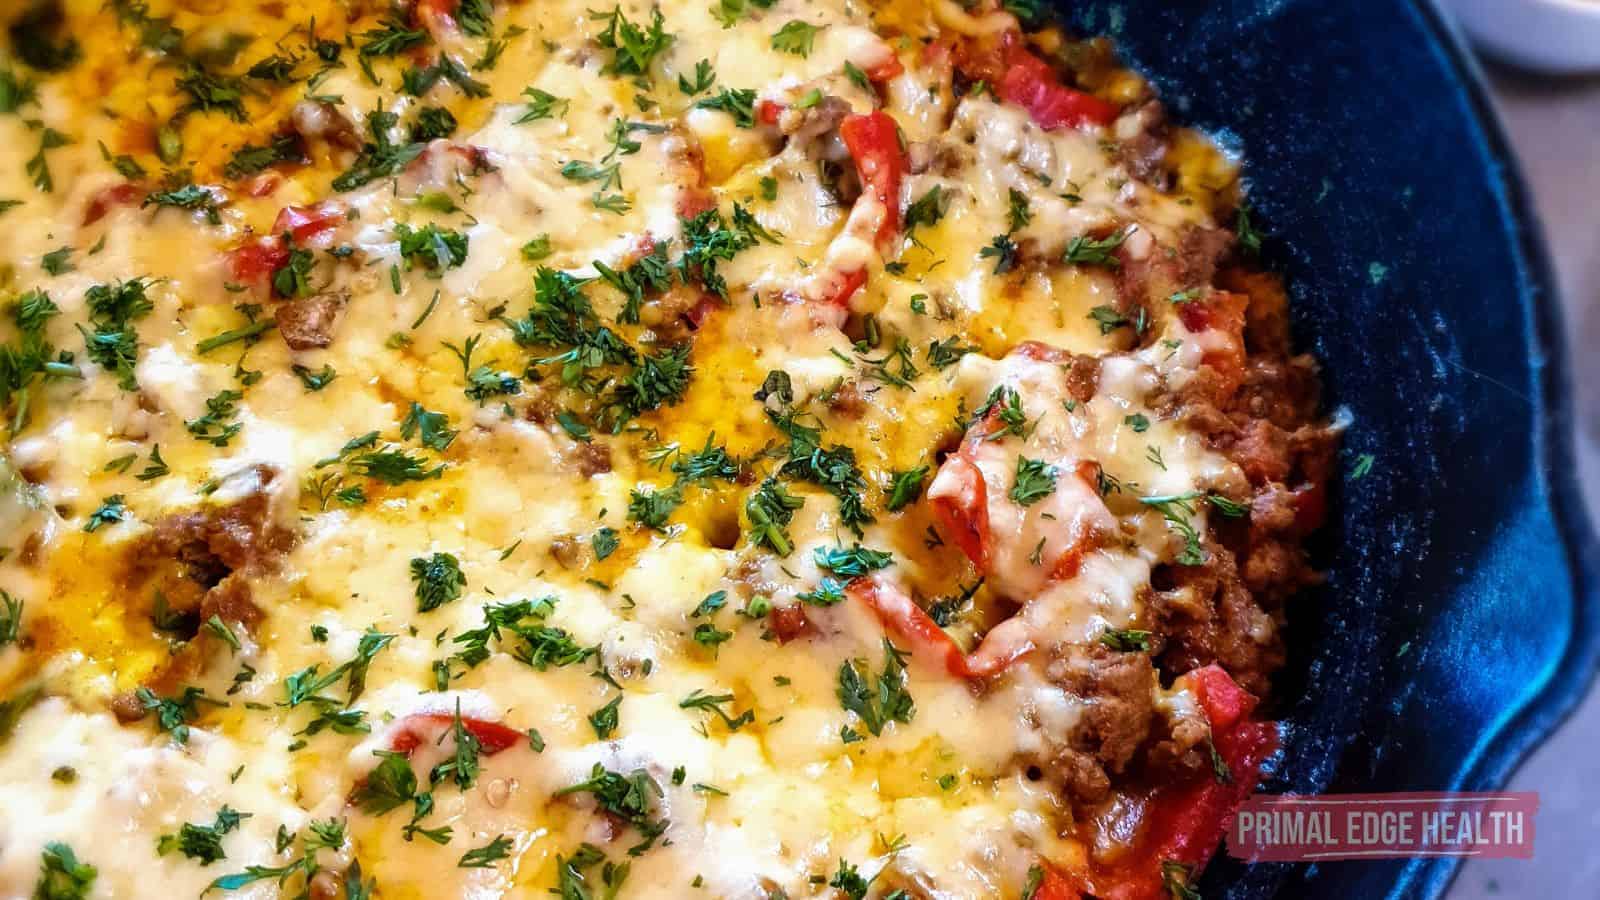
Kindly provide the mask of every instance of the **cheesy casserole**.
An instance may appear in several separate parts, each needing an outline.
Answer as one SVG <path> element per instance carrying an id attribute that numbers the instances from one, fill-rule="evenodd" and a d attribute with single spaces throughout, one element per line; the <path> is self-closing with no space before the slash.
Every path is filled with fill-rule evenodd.
<path id="1" fill-rule="evenodd" d="M 1282 662 L 1285 601 L 1316 578 L 1301 544 L 1321 521 L 1335 434 L 1319 416 L 1315 364 L 1290 350 L 1284 290 L 1261 266 L 1235 162 L 1180 126 L 1103 42 L 1066 36 L 1029 0 L 622 0 L 93 0 L 9 4 L 0 81 L 0 407 L 6 431 L 0 500 L 0 897 L 620 898 L 1189 898 L 1230 812 L 1254 789 L 1277 732 L 1256 710 Z"/>

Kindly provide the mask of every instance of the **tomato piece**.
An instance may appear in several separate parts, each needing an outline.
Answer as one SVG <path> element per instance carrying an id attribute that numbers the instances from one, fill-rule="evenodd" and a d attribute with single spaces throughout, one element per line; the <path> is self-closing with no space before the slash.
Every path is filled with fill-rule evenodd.
<path id="1" fill-rule="evenodd" d="M 287 264 L 289 257 L 289 252 L 278 235 L 270 235 L 257 238 L 228 252 L 227 265 L 233 280 L 243 283 L 254 283 L 269 277 L 278 269 Z"/>
<path id="2" fill-rule="evenodd" d="M 273 235 L 280 235 L 287 231 L 297 245 L 305 245 L 335 229 L 345 218 L 344 207 L 328 200 L 313 206 L 287 206 L 280 210 L 273 223 Z"/>
<path id="3" fill-rule="evenodd" d="M 898 234 L 900 217 L 899 202 L 901 182 L 907 169 L 907 162 L 896 123 L 893 118 L 880 110 L 871 113 L 848 115 L 840 124 L 839 133 L 856 166 L 863 190 L 871 194 L 884 208 L 884 215 L 875 236 L 878 247 L 882 250 Z"/>
<path id="4" fill-rule="evenodd" d="M 431 740 L 437 740 L 441 730 L 452 728 L 455 717 L 448 713 L 421 713 L 408 716 L 402 720 L 389 748 L 393 751 L 408 755 L 425 742 Z M 524 734 L 500 723 L 488 720 L 462 716 L 462 727 L 478 741 L 481 752 L 487 755 L 493 755 L 506 749 L 525 738 Z"/>

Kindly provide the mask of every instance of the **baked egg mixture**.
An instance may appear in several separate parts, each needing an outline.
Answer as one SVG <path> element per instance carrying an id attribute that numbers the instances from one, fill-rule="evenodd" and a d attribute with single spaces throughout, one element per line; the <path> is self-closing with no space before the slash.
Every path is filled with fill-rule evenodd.
<path id="1" fill-rule="evenodd" d="M 1320 524 L 1336 434 L 1319 415 L 1315 362 L 1291 352 L 1283 287 L 1265 271 L 1234 161 L 1180 126 L 1104 41 L 1067 36 L 1022 0 L 622 0 L 53 0 L 9 5 L 0 75 L 0 589 L 0 897 L 593 898 L 1138 898 L 1199 896 L 1193 884 L 1277 741 L 1256 708 L 1282 663 L 1285 601 L 1315 578 L 1302 542 Z"/>

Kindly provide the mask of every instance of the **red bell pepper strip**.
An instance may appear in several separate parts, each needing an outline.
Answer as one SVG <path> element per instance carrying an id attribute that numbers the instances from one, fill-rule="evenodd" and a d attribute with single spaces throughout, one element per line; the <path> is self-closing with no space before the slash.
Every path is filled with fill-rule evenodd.
<path id="1" fill-rule="evenodd" d="M 956 678 L 986 677 L 999 673 L 1034 648 L 1028 640 L 1005 640 L 993 647 L 980 647 L 978 652 L 969 655 L 905 593 L 867 577 L 853 579 L 846 587 L 847 595 L 872 610 L 886 630 L 909 646 L 913 656 L 933 668 L 942 668 Z M 1003 623 L 991 632 L 991 637 L 1005 627 Z"/>
<path id="2" fill-rule="evenodd" d="M 768 626 L 780 644 L 785 644 L 813 633 L 815 628 L 806 615 L 803 605 L 798 603 L 774 606 L 768 615 Z"/>
<path id="3" fill-rule="evenodd" d="M 929 499 L 935 514 L 951 538 L 981 572 L 988 569 L 990 540 L 987 487 L 983 474 L 967 454 L 965 445 L 962 451 L 949 457 L 943 464 L 940 475 L 946 475 L 946 469 L 961 487 L 959 494 L 941 494 Z"/>
<path id="4" fill-rule="evenodd" d="M 1062 127 L 1078 127 L 1085 124 L 1108 125 L 1115 120 L 1119 110 L 1116 106 L 1086 93 L 1064 86 L 1051 66 L 1028 50 L 1020 33 L 1006 32 L 998 41 L 992 39 L 960 42 L 952 49 L 955 63 L 968 77 L 990 83 L 999 99 L 1022 106 L 1040 127 L 1050 130 Z"/>
<path id="5" fill-rule="evenodd" d="M 453 726 L 455 716 L 447 713 L 418 713 L 402 719 L 388 749 L 408 756 L 426 741 L 436 740 L 442 731 Z M 486 755 L 493 755 L 506 749 L 525 738 L 524 734 L 497 722 L 462 716 L 462 727 L 478 741 L 481 752 Z"/>
<path id="6" fill-rule="evenodd" d="M 875 236 L 879 250 L 885 249 L 898 233 L 900 220 L 899 200 L 901 183 L 908 166 L 897 126 L 893 118 L 880 110 L 865 115 L 853 114 L 846 117 L 839 126 L 840 136 L 853 159 L 864 191 L 871 194 L 884 209 L 884 215 Z"/>
<path id="7" fill-rule="evenodd" d="M 823 309 L 837 310 L 838 318 L 842 323 L 849 308 L 849 299 L 867 282 L 867 273 L 865 269 L 858 269 L 839 274 L 828 287 L 827 294 L 818 301 Z"/>
<path id="8" fill-rule="evenodd" d="M 974 457 L 988 435 L 1002 431 L 997 411 L 992 410 L 985 419 L 972 427 L 960 450 L 948 457 L 941 466 L 935 482 L 941 485 L 951 483 L 959 485 L 958 493 L 930 492 L 929 501 L 936 516 L 954 542 L 968 557 L 980 573 L 990 574 L 992 562 L 992 540 L 987 482 Z M 1086 533 L 1058 555 L 1052 547 L 1051 578 L 1055 580 L 1069 579 L 1076 574 L 1091 543 Z M 1089 461 L 1079 461 L 1073 472 L 1091 487 L 1096 484 L 1098 465 Z M 1033 357 L 1045 345 L 1024 345 L 1018 349 Z"/>
<path id="9" fill-rule="evenodd" d="M 1062 872 L 1047 863 L 1042 863 L 1043 876 L 1032 896 L 1034 900 L 1082 900 L 1087 887 L 1082 879 Z"/>
<path id="10" fill-rule="evenodd" d="M 138 185 L 127 182 L 122 182 L 97 192 L 86 207 L 82 224 L 87 226 L 103 218 L 115 206 L 130 206 L 142 199 L 146 192 Z"/>
<path id="11" fill-rule="evenodd" d="M 782 114 L 786 108 L 785 104 L 770 100 L 762 99 L 757 102 L 754 112 L 757 120 L 764 125 L 773 126 L 777 125 Z"/>
<path id="12" fill-rule="evenodd" d="M 1010 64 L 996 88 L 1001 99 L 1021 106 L 1028 111 L 1035 123 L 1046 130 L 1090 124 L 1104 126 L 1114 121 L 1118 113 L 1118 107 L 1092 96 L 1062 85 L 1050 65 L 1021 49 L 1013 52 Z"/>
<path id="13" fill-rule="evenodd" d="M 905 71 L 904 66 L 896 56 L 890 55 L 887 60 L 864 70 L 863 73 L 871 83 L 882 83 L 897 77 Z"/>
<path id="14" fill-rule="evenodd" d="M 282 237 L 286 232 L 297 245 L 315 244 L 329 235 L 345 218 L 344 207 L 330 201 L 307 207 L 287 206 L 281 209 L 274 221 L 271 234 L 258 237 L 229 251 L 227 262 L 231 278 L 242 283 L 255 283 L 270 276 L 289 261 L 290 252 Z"/>
<path id="15" fill-rule="evenodd" d="M 230 275 L 235 281 L 247 284 L 254 283 L 269 277 L 289 261 L 289 252 L 278 235 L 268 235 L 256 238 L 228 252 L 227 263 Z"/>

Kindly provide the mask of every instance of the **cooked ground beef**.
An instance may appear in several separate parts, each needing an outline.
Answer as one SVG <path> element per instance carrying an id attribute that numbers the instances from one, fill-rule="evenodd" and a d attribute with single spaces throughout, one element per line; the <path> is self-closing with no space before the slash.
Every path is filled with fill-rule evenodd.
<path id="1" fill-rule="evenodd" d="M 132 544 L 128 555 L 125 582 L 131 589 L 160 591 L 173 612 L 199 611 L 203 620 L 213 614 L 251 627 L 260 619 L 260 612 L 250 600 L 247 577 L 266 569 L 291 546 L 294 535 L 272 519 L 270 487 L 279 474 L 271 468 L 260 466 L 232 477 L 254 479 L 254 489 L 232 503 L 215 505 L 160 519 L 148 533 Z"/>
<path id="2" fill-rule="evenodd" d="M 1265 697 L 1271 673 L 1284 663 L 1281 633 L 1284 602 L 1297 591 L 1318 581 L 1302 543 L 1322 522 L 1339 433 L 1319 418 L 1319 385 L 1316 364 L 1309 356 L 1290 356 L 1287 305 L 1280 283 L 1272 276 L 1227 271 L 1218 280 L 1249 295 L 1244 339 L 1248 353 L 1242 379 L 1234 389 L 1206 370 L 1168 400 L 1167 411 L 1204 437 L 1208 444 L 1239 465 L 1251 485 L 1247 516 L 1241 523 L 1213 517 L 1219 540 L 1207 546 L 1207 562 L 1201 566 L 1165 566 L 1155 572 L 1152 610 L 1165 644 L 1157 662 L 1169 678 L 1216 661 L 1249 691 Z"/>
<path id="3" fill-rule="evenodd" d="M 1064 645 L 1057 647 L 1045 669 L 1046 677 L 1083 702 L 1086 707 L 1071 733 L 1044 736 L 1053 746 L 1050 757 L 1040 765 L 1075 803 L 1089 805 L 1105 799 L 1109 794 L 1112 777 L 1123 773 L 1151 734 L 1155 713 L 1152 693 L 1156 685 L 1156 673 L 1147 654 L 1114 651 L 1100 645 Z"/>
<path id="4" fill-rule="evenodd" d="M 347 296 L 337 293 L 323 293 L 288 301 L 278 306 L 275 314 L 278 330 L 285 343 L 293 350 L 306 350 L 328 347 L 332 342 L 334 329 L 347 301 Z"/>

